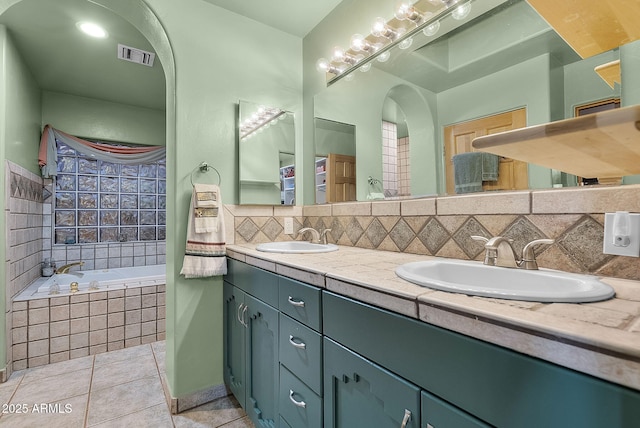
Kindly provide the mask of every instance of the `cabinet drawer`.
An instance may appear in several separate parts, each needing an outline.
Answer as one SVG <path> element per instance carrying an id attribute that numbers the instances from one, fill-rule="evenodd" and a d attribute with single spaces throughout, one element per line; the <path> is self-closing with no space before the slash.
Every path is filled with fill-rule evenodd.
<path id="1" fill-rule="evenodd" d="M 279 346 L 280 362 L 318 394 L 322 394 L 322 340 L 320 335 L 316 332 L 296 321 L 281 313 L 280 314 L 280 321 Z"/>
<path id="2" fill-rule="evenodd" d="M 229 258 L 227 263 L 228 271 L 225 280 L 251 295 L 274 307 L 278 307 L 278 276 L 274 274 L 236 260 Z"/>
<path id="3" fill-rule="evenodd" d="M 449 427 L 464 428 L 489 428 L 491 427 L 463 411 L 440 399 L 425 391 L 422 391 L 421 398 L 421 407 L 422 427 L 431 428 Z"/>
<path id="4" fill-rule="evenodd" d="M 283 366 L 280 366 L 280 387 L 279 404 L 281 417 L 292 427 L 298 427 L 311 428 L 313 427 L 322 428 L 322 413 L 323 411 L 321 398 L 317 395 Z"/>
<path id="5" fill-rule="evenodd" d="M 279 282 L 279 292 L 280 296 L 279 301 L 279 309 L 286 314 L 317 331 L 321 332 L 321 290 L 317 288 L 292 279 L 280 277 Z"/>

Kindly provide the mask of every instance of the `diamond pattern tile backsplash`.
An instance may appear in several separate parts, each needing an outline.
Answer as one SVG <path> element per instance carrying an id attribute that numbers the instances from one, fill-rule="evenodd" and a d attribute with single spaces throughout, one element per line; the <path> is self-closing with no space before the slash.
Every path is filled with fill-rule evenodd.
<path id="1" fill-rule="evenodd" d="M 484 243 L 471 239 L 473 235 L 488 237 L 504 236 L 513 240 L 512 244 L 517 253 L 521 254 L 523 247 L 532 240 L 544 238 L 555 239 L 554 245 L 541 245 L 535 249 L 539 265 L 544 268 L 630 279 L 640 280 L 640 260 L 636 258 L 611 256 L 602 253 L 604 226 L 604 214 L 520 214 L 444 215 L 404 216 L 398 215 L 361 216 L 353 215 L 296 217 L 295 230 L 305 227 L 313 227 L 319 230 L 330 228 L 329 241 L 342 245 L 461 259 L 482 260 L 484 256 Z M 283 230 L 283 217 L 235 216 L 235 242 L 239 244 L 302 239 L 295 235 L 284 235 Z"/>

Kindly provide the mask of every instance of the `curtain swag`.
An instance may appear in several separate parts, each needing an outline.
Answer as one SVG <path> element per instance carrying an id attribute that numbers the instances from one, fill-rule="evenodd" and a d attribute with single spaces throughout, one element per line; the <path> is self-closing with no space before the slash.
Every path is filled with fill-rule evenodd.
<path id="1" fill-rule="evenodd" d="M 99 144 L 78 138 L 56 129 L 49 125 L 45 125 L 40 142 L 39 157 L 39 163 L 43 178 L 49 178 L 57 175 L 57 142 L 62 142 L 80 153 L 95 159 L 107 161 L 122 164 L 142 164 L 154 162 L 163 159 L 166 153 L 165 146 L 128 147 L 103 144 Z"/>

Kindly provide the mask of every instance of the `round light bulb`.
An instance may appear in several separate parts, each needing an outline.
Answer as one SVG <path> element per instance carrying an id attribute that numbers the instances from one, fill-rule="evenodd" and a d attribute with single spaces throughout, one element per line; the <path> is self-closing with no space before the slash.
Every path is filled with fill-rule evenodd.
<path id="1" fill-rule="evenodd" d="M 369 46 L 370 46 L 365 39 L 361 34 L 355 34 L 351 37 L 350 44 L 351 48 L 355 51 L 364 51 L 368 50 Z"/>
<path id="2" fill-rule="evenodd" d="M 398 20 L 403 20 L 408 18 L 410 11 L 412 7 L 410 3 L 405 1 L 401 1 L 396 7 L 395 16 Z"/>
<path id="3" fill-rule="evenodd" d="M 377 37 L 381 37 L 386 31 L 386 22 L 383 17 L 378 17 L 374 22 L 373 26 L 372 27 L 372 34 Z"/>
<path id="4" fill-rule="evenodd" d="M 413 42 L 413 38 L 412 37 L 408 37 L 400 42 L 398 45 L 399 48 L 403 50 L 404 50 L 408 49 L 411 46 Z"/>
<path id="5" fill-rule="evenodd" d="M 384 63 L 385 62 L 390 58 L 390 52 L 388 51 L 386 51 L 382 53 L 377 57 L 377 61 Z"/>
<path id="6" fill-rule="evenodd" d="M 335 46 L 333 50 L 333 52 L 332 59 L 335 61 L 343 61 L 345 56 L 345 50 L 343 49 L 339 46 Z"/>
<path id="7" fill-rule="evenodd" d="M 330 67 L 331 67 L 330 63 L 327 59 L 323 58 L 321 58 L 317 60 L 316 65 L 316 69 L 321 72 L 328 72 Z"/>
<path id="8" fill-rule="evenodd" d="M 471 10 L 471 2 L 468 2 L 458 6 L 453 10 L 451 14 L 452 18 L 458 20 L 462 20 L 466 18 L 469 14 Z"/>
<path id="9" fill-rule="evenodd" d="M 436 34 L 439 30 L 440 26 L 440 21 L 436 21 L 434 22 L 423 29 L 423 33 L 427 36 L 432 36 Z"/>
<path id="10" fill-rule="evenodd" d="M 362 72 L 368 72 L 371 68 L 372 65 L 371 62 L 368 63 L 360 67 L 359 70 Z"/>

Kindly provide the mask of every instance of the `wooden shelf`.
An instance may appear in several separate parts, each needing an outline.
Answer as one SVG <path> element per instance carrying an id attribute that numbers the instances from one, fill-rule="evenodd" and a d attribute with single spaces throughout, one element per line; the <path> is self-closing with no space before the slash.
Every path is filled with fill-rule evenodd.
<path id="1" fill-rule="evenodd" d="M 581 57 L 586 58 L 618 47 L 631 42 L 640 38 L 640 27 L 637 22 L 640 17 L 640 3 L 636 0 L 565 0 L 561 1 L 553 0 L 526 0 Z"/>
<path id="2" fill-rule="evenodd" d="M 472 145 L 475 149 L 514 159 L 539 165 L 583 177 L 597 177 L 608 178 L 640 174 L 640 106 L 632 106 L 579 117 L 480 137 L 473 140 Z"/>

